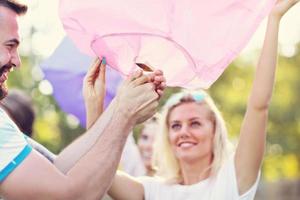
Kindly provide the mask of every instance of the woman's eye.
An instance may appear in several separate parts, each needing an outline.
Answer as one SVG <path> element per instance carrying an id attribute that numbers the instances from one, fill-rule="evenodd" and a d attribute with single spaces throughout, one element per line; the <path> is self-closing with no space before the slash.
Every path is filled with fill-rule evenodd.
<path id="1" fill-rule="evenodd" d="M 179 124 L 172 124 L 171 127 L 172 130 L 179 130 L 181 127 L 181 125 Z"/>
<path id="2" fill-rule="evenodd" d="M 201 126 L 201 123 L 197 121 L 195 121 L 191 123 L 191 127 L 193 128 L 197 128 Z"/>

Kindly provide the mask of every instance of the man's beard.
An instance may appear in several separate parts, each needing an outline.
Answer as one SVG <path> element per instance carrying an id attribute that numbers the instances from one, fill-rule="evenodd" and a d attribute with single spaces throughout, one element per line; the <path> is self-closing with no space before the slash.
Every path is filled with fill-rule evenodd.
<path id="1" fill-rule="evenodd" d="M 0 100 L 2 100 L 8 93 L 8 89 L 6 83 L 7 82 L 3 82 L 0 86 Z M 9 64 L 3 65 L 0 69 L 0 77 L 1 77 L 5 70 L 9 70 L 14 66 L 10 63 L 7 63 Z"/>
<path id="2" fill-rule="evenodd" d="M 0 100 L 1 100 L 6 97 L 8 93 L 8 89 L 7 88 L 6 83 L 3 83 L 0 87 Z"/>

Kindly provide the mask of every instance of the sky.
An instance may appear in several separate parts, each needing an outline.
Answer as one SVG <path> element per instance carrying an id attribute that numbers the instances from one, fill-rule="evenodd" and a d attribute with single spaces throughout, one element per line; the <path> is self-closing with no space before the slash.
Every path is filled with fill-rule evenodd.
<path id="1" fill-rule="evenodd" d="M 58 4 L 59 0 L 21 0 L 21 2 L 25 2 L 29 6 L 29 10 L 26 16 L 22 17 L 20 21 L 21 27 L 21 35 L 23 35 L 23 39 L 20 52 L 25 55 L 33 51 L 34 54 L 39 55 L 44 58 L 48 58 L 58 45 L 65 34 L 58 15 Z M 281 25 L 279 39 L 280 49 L 280 53 L 285 56 L 289 57 L 295 55 L 295 44 L 300 42 L 300 3 L 286 14 L 282 20 Z M 261 48 L 264 36 L 266 21 L 265 19 L 244 50 L 241 52 L 240 57 L 247 59 L 249 55 Z M 35 26 L 34 35 L 29 37 L 31 31 L 32 23 Z"/>

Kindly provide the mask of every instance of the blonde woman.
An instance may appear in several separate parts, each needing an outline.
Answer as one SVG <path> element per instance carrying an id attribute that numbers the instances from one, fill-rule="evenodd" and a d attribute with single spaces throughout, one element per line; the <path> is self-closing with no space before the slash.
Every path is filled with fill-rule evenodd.
<path id="1" fill-rule="evenodd" d="M 253 200 L 256 192 L 260 169 L 265 149 L 267 120 L 268 120 L 268 111 L 273 89 L 276 68 L 278 35 L 280 21 L 282 17 L 298 0 L 278 0 L 269 17 L 264 45 L 257 68 L 244 119 L 240 132 L 240 138 L 236 150 L 232 153 L 228 150 L 227 133 L 221 116 L 209 96 L 203 92 L 184 92 L 177 94 L 170 98 L 164 107 L 162 119 L 161 130 L 157 136 L 157 141 L 155 151 L 158 177 L 135 179 L 118 172 L 109 191 L 110 195 L 117 200 L 223 200 Z"/>
<path id="2" fill-rule="evenodd" d="M 157 177 L 135 179 L 121 172 L 117 173 L 108 192 L 116 200 L 189 200 L 253 200 L 258 182 L 261 163 L 264 155 L 269 104 L 272 94 L 275 76 L 277 56 L 278 34 L 281 17 L 300 0 L 278 0 L 269 17 L 266 35 L 260 59 L 258 64 L 243 123 L 240 132 L 240 138 L 236 150 L 231 153 L 228 149 L 227 132 L 222 118 L 209 96 L 204 91 L 192 92 L 182 92 L 170 98 L 163 110 L 161 130 L 157 135 L 157 142 L 155 146 L 155 158 Z M 86 103 L 89 124 L 93 124 L 94 119 L 100 115 L 96 108 L 94 98 L 98 98 L 99 93 Z M 160 85 L 164 81 L 159 78 L 156 82 Z M 93 80 L 92 86 L 98 83 Z M 96 107 L 102 104 L 98 103 Z"/>

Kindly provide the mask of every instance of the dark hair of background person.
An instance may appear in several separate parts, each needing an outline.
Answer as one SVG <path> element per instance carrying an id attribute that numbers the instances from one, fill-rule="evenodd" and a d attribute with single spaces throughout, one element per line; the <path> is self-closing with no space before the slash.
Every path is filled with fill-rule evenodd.
<path id="1" fill-rule="evenodd" d="M 11 90 L 7 96 L 0 102 L 0 106 L 4 109 L 11 118 L 17 125 L 22 132 L 28 136 L 31 137 L 33 132 L 33 125 L 35 117 L 35 114 L 31 99 L 29 96 L 22 92 L 18 90 Z"/>

